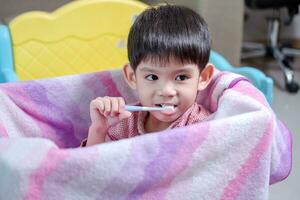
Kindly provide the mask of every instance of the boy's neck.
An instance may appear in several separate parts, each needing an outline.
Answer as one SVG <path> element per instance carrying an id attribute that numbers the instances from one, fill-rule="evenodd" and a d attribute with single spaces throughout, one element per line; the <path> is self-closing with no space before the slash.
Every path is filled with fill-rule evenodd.
<path id="1" fill-rule="evenodd" d="M 164 122 L 160 121 L 155 118 L 149 113 L 148 113 L 145 120 L 144 124 L 144 128 L 147 133 L 161 131 L 166 129 L 170 126 L 172 122 Z"/>

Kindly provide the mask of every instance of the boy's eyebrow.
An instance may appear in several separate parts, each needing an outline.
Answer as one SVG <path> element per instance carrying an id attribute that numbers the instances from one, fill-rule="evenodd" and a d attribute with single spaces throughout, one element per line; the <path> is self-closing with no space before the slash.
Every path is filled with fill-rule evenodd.
<path id="1" fill-rule="evenodd" d="M 188 68 L 184 68 L 180 69 L 174 71 L 174 73 L 185 72 L 193 72 L 193 69 L 189 67 Z"/>
<path id="2" fill-rule="evenodd" d="M 193 72 L 193 69 L 190 67 L 184 67 L 186 68 L 181 68 L 173 71 L 173 73 L 188 72 Z M 141 66 L 140 71 L 152 72 L 156 72 L 157 70 L 154 69 L 149 67 L 142 67 Z"/>
<path id="3" fill-rule="evenodd" d="M 142 67 L 141 66 L 140 71 L 144 71 L 149 72 L 150 71 L 151 72 L 155 72 L 155 70 L 149 67 Z"/>

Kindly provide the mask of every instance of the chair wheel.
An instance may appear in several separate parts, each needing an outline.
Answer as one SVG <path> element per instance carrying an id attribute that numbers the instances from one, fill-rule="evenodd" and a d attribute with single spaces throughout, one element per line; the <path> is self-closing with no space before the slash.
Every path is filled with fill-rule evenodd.
<path id="1" fill-rule="evenodd" d="M 286 89 L 289 91 L 287 92 L 293 93 L 297 93 L 298 89 L 299 91 L 299 86 L 296 82 L 292 81 L 294 82 L 286 83 Z"/>

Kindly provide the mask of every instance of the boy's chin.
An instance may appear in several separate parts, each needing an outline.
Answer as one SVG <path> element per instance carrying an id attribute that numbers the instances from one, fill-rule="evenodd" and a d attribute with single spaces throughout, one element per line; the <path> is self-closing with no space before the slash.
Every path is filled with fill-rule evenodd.
<path id="1" fill-rule="evenodd" d="M 171 123 L 175 121 L 178 117 L 174 114 L 171 114 L 167 115 L 169 114 L 159 113 L 152 113 L 153 117 L 157 118 L 155 119 L 162 122 Z"/>

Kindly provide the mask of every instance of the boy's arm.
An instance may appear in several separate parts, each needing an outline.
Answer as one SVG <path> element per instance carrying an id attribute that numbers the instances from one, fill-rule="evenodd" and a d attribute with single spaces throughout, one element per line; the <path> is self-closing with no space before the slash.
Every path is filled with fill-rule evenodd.
<path id="1" fill-rule="evenodd" d="M 107 129 L 102 128 L 104 127 L 99 127 L 93 126 L 93 124 L 89 127 L 89 131 L 88 136 L 86 143 L 86 146 L 89 146 L 102 143 L 105 141 L 105 138 L 107 134 Z"/>

